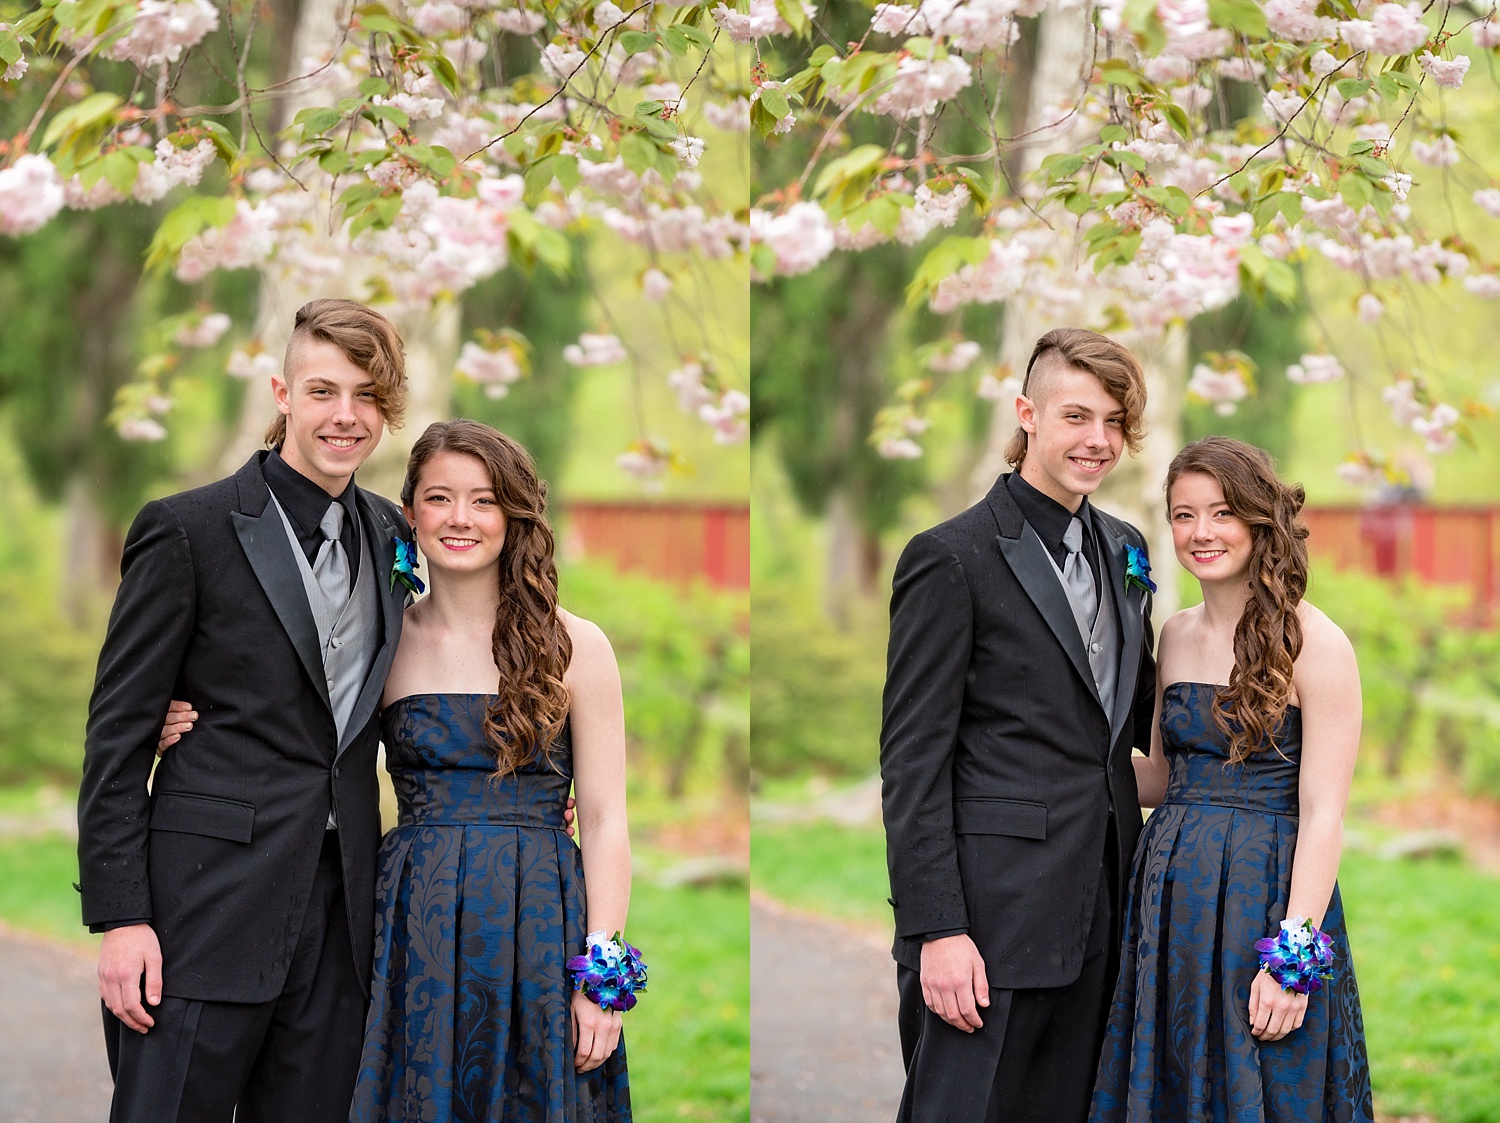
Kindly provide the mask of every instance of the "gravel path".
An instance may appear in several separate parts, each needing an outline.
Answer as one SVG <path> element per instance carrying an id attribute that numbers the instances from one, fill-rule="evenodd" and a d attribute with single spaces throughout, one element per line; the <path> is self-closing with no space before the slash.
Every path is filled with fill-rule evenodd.
<path id="1" fill-rule="evenodd" d="M 887 1123 L 895 1117 L 904 1080 L 896 1022 L 895 964 L 890 956 L 888 938 L 832 921 L 794 912 L 756 894 L 751 907 L 751 1085 L 752 1123 Z"/>
<path id="2" fill-rule="evenodd" d="M 17 1123 L 101 1123 L 108 1118 L 111 1089 L 96 988 L 94 952 L 0 927 L 0 1041 L 0 1118 Z"/>

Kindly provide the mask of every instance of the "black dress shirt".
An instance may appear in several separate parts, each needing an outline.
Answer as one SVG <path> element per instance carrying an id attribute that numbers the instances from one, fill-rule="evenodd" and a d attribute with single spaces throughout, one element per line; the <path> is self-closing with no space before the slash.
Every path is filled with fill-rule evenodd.
<path id="1" fill-rule="evenodd" d="M 1008 491 L 1027 522 L 1035 532 L 1059 568 L 1063 567 L 1067 554 L 1063 538 L 1073 517 L 1082 519 L 1084 530 L 1082 552 L 1090 567 L 1097 587 L 1100 579 L 1099 555 L 1094 539 L 1094 531 L 1089 500 L 1084 497 L 1076 513 L 1070 512 L 1058 502 L 1040 491 L 1023 479 L 1019 470 L 1008 475 L 1006 482 Z"/>
<path id="2" fill-rule="evenodd" d="M 272 451 L 263 462 L 263 472 L 267 484 L 284 511 L 310 565 L 314 562 L 324 540 L 320 525 L 333 499 L 323 488 L 287 464 L 278 451 Z M 344 506 L 346 512 L 339 538 L 349 561 L 351 589 L 357 579 L 359 562 L 358 510 L 355 498 L 356 490 L 352 476 L 344 491 L 336 500 Z"/>

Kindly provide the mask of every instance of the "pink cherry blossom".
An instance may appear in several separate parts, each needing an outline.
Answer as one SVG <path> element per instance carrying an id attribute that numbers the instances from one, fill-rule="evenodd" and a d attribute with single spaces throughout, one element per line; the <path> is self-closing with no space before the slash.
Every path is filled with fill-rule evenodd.
<path id="1" fill-rule="evenodd" d="M 54 166 L 46 156 L 38 154 L 21 155 L 10 167 L 0 169 L 0 232 L 12 237 L 33 232 L 48 223 L 63 207 L 65 199 L 64 186 Z"/>
<path id="2" fill-rule="evenodd" d="M 1337 32 L 1338 26 L 1333 19 L 1315 16 L 1318 0 L 1266 0 L 1263 6 L 1268 26 L 1278 36 L 1292 41 L 1303 42 L 1331 39 Z"/>
<path id="3" fill-rule="evenodd" d="M 1463 285 L 1466 290 L 1478 296 L 1488 299 L 1495 299 L 1500 298 L 1500 277 L 1493 273 L 1483 273 L 1464 278 Z"/>
<path id="4" fill-rule="evenodd" d="M 148 417 L 132 417 L 120 421 L 117 427 L 117 433 L 123 440 L 135 442 L 158 442 L 164 440 L 168 434 L 166 429 L 160 422 Z"/>
<path id="5" fill-rule="evenodd" d="M 871 23 L 872 28 L 877 34 L 892 35 L 926 35 L 929 31 L 926 21 L 917 9 L 896 3 L 881 3 L 876 6 Z"/>
<path id="6" fill-rule="evenodd" d="M 826 214 L 815 202 L 798 202 L 780 216 L 757 210 L 750 213 L 752 240 L 764 243 L 772 249 L 776 258 L 776 272 L 781 275 L 798 275 L 809 271 L 828 257 L 834 248 L 833 230 Z"/>
<path id="7" fill-rule="evenodd" d="M 490 350 L 472 341 L 465 341 L 454 369 L 457 374 L 483 386 L 487 396 L 496 399 L 503 397 L 508 393 L 508 387 L 522 377 L 521 368 L 515 356 L 509 348 Z"/>
<path id="8" fill-rule="evenodd" d="M 748 13 L 742 14 L 721 2 L 712 10 L 712 17 L 733 42 L 748 43 L 770 36 L 791 34 L 792 29 L 776 9 L 775 0 L 750 0 Z"/>
<path id="9" fill-rule="evenodd" d="M 0 81 L 17 81 L 25 75 L 29 68 L 29 61 L 24 57 L 9 65 L 0 75 Z"/>
<path id="10" fill-rule="evenodd" d="M 518 9 L 501 10 L 493 13 L 490 19 L 499 30 L 522 36 L 529 36 L 541 30 L 546 24 L 546 17 L 543 13 Z"/>
<path id="11" fill-rule="evenodd" d="M 620 340 L 613 334 L 583 333 L 576 344 L 569 344 L 564 348 L 563 356 L 566 361 L 575 366 L 584 366 L 607 365 L 623 361 L 629 356 Z"/>
<path id="12" fill-rule="evenodd" d="M 673 283 L 670 277 L 659 269 L 652 268 L 645 271 L 642 278 L 643 295 L 650 301 L 659 302 L 665 299 L 673 287 Z"/>
<path id="13" fill-rule="evenodd" d="M 231 326 L 231 318 L 225 313 L 211 313 L 201 318 L 197 323 L 186 325 L 178 330 L 173 337 L 173 343 L 183 347 L 205 348 L 215 345 Z"/>
<path id="14" fill-rule="evenodd" d="M 956 373 L 965 369 L 977 359 L 981 351 L 980 343 L 971 341 L 961 341 L 953 344 L 949 347 L 935 352 L 927 361 L 928 369 L 941 373 Z"/>
<path id="15" fill-rule="evenodd" d="M 1460 89 L 1470 64 L 1469 57 L 1460 54 L 1451 60 L 1445 60 L 1433 55 L 1428 51 L 1424 51 L 1419 60 L 1421 67 L 1438 86 L 1451 89 Z"/>
<path id="16" fill-rule="evenodd" d="M 976 390 L 977 396 L 1000 406 L 1008 406 L 1022 393 L 1022 379 L 1014 375 L 1001 379 L 990 373 L 986 373 L 981 378 Z"/>
<path id="17" fill-rule="evenodd" d="M 1500 45 L 1500 21 L 1489 19 L 1474 25 L 1471 29 L 1475 45 L 1483 49 L 1489 49 Z"/>
<path id="18" fill-rule="evenodd" d="M 872 112 L 900 117 L 926 116 L 935 113 L 941 103 L 954 97 L 972 82 L 972 69 L 960 56 L 949 56 L 931 61 L 908 56 L 899 62 L 896 75 L 887 91 L 876 98 L 871 108 Z"/>
<path id="19" fill-rule="evenodd" d="M 1372 293 L 1367 292 L 1360 295 L 1356 303 L 1357 315 L 1362 322 L 1368 324 L 1375 324 L 1383 317 L 1385 309 L 1384 303 Z"/>
<path id="20" fill-rule="evenodd" d="M 714 393 L 703 384 L 704 369 L 701 364 L 694 362 L 687 362 L 683 366 L 669 373 L 667 377 L 668 385 L 677 393 L 679 408 L 685 413 L 696 415 L 700 409 L 714 403 Z"/>
<path id="21" fill-rule="evenodd" d="M 883 458 L 912 460 L 922 458 L 923 450 L 921 446 L 909 438 L 900 438 L 887 438 L 879 442 L 876 453 Z"/>
<path id="22" fill-rule="evenodd" d="M 1382 398 L 1390 409 L 1395 424 L 1404 427 L 1410 425 L 1414 420 L 1424 416 L 1425 410 L 1416 398 L 1416 386 L 1412 380 L 1403 378 L 1382 390 Z"/>
<path id="23" fill-rule="evenodd" d="M 1204 363 L 1195 364 L 1192 376 L 1187 386 L 1188 393 L 1211 405 L 1219 415 L 1227 416 L 1236 412 L 1237 404 L 1248 396 L 1248 388 L 1238 370 L 1219 371 Z"/>
<path id="24" fill-rule="evenodd" d="M 705 102 L 702 107 L 703 115 L 708 124 L 717 129 L 727 132 L 744 132 L 749 130 L 750 124 L 751 102 L 742 95 L 726 103 Z"/>
<path id="25" fill-rule="evenodd" d="M 1460 153 L 1451 135 L 1443 134 L 1431 143 L 1413 139 L 1411 146 L 1411 153 L 1419 161 L 1430 166 L 1439 167 L 1456 165 L 1460 160 Z"/>
<path id="26" fill-rule="evenodd" d="M 1500 189 L 1492 188 L 1486 188 L 1475 191 L 1472 197 L 1472 201 L 1492 217 L 1500 218 Z"/>
<path id="27" fill-rule="evenodd" d="M 987 258 L 978 265 L 967 265 L 939 282 L 929 302 L 931 310 L 943 314 L 967 303 L 996 303 L 1006 300 L 1020 292 L 1026 277 L 1024 266 L 1029 256 L 1029 249 L 1021 242 L 992 239 Z"/>
<path id="28" fill-rule="evenodd" d="M 469 19 L 467 11 L 458 5 L 440 0 L 427 0 L 429 1 L 414 9 L 411 16 L 412 25 L 424 35 L 431 37 L 459 32 L 465 28 Z"/>
<path id="29" fill-rule="evenodd" d="M 671 142 L 671 147 L 680 160 L 689 168 L 696 168 L 704 150 L 704 141 L 700 138 L 688 136 L 682 136 Z"/>
<path id="30" fill-rule="evenodd" d="M 1450 452 L 1457 444 L 1457 435 L 1454 428 L 1461 416 L 1457 409 L 1445 403 L 1439 403 L 1433 406 L 1428 417 L 1415 417 L 1410 422 L 1410 427 L 1413 432 L 1424 438 L 1426 450 L 1434 454 Z"/>
<path id="31" fill-rule="evenodd" d="M 1427 41 L 1429 32 L 1421 19 L 1422 7 L 1415 3 L 1378 3 L 1373 9 L 1369 20 L 1344 21 L 1338 24 L 1341 37 L 1355 50 L 1365 50 L 1384 55 L 1399 56 L 1413 53 Z"/>
<path id="32" fill-rule="evenodd" d="M 208 0 L 139 0 L 134 17 L 126 22 L 127 33 L 101 51 L 104 57 L 132 62 L 143 67 L 178 61 L 184 51 L 194 46 L 219 26 L 219 10 Z"/>
<path id="33" fill-rule="evenodd" d="M 1344 370 L 1335 356 L 1315 353 L 1302 355 L 1300 363 L 1289 365 L 1285 373 L 1288 380 L 1298 384 L 1310 384 L 1336 381 L 1344 376 Z"/>
<path id="34" fill-rule="evenodd" d="M 253 354 L 242 349 L 236 349 L 230 355 L 226 364 L 226 372 L 233 377 L 249 381 L 258 381 L 281 373 L 281 364 L 275 356 L 261 350 Z"/>
<path id="35" fill-rule="evenodd" d="M 154 162 L 140 165 L 131 195 L 139 202 L 148 203 L 160 200 L 173 188 L 180 185 L 193 186 L 199 182 L 206 169 L 216 159 L 217 151 L 212 141 L 207 139 L 201 140 L 190 149 L 181 149 L 165 139 L 156 145 Z"/>

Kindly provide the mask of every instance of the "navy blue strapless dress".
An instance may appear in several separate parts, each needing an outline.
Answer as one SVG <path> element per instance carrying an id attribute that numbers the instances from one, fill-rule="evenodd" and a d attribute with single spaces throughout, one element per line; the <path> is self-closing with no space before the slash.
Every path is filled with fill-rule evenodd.
<path id="1" fill-rule="evenodd" d="M 1171 774 L 1164 804 L 1150 816 L 1137 846 L 1124 920 L 1120 976 L 1111 1007 L 1090 1116 L 1091 1123 L 1371 1123 L 1373 1110 L 1362 1018 L 1339 893 L 1335 886 L 1322 928 L 1334 939 L 1336 977 L 1310 998 L 1304 1025 L 1277 1042 L 1260 1043 L 1249 1033 L 1248 992 L 1259 965 L 1253 942 L 1276 931 L 1285 916 L 1297 831 L 1301 714 L 1293 707 L 1275 741 L 1280 752 L 1262 751 L 1240 766 L 1226 767 L 1227 747 L 1211 716 L 1215 687 L 1180 681 L 1165 688 L 1161 726 Z"/>
<path id="2" fill-rule="evenodd" d="M 357 1123 L 628 1123 L 631 1118 L 623 1041 L 602 1067 L 581 1076 L 575 1072 L 567 958 L 584 951 L 586 908 L 581 853 L 563 831 L 563 812 L 571 781 L 571 750 L 567 727 L 552 749 L 552 768 L 539 763 L 502 778 L 483 735 L 486 695 L 425 694 L 401 698 L 381 713 L 383 740 L 399 804 L 400 824 L 385 835 L 377 869 L 377 921 L 371 1004 L 351 1117 Z"/>

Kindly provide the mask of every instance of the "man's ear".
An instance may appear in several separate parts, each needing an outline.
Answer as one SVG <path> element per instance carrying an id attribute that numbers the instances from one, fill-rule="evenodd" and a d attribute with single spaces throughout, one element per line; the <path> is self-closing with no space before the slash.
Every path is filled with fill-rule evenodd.
<path id="1" fill-rule="evenodd" d="M 1033 400 L 1023 395 L 1017 395 L 1015 403 L 1018 420 L 1021 427 L 1029 435 L 1035 435 L 1037 428 L 1037 409 Z"/>
<path id="2" fill-rule="evenodd" d="M 274 401 L 279 412 L 284 415 L 289 416 L 291 411 L 290 404 L 290 390 L 289 381 L 284 374 L 272 374 L 271 381 Z"/>

